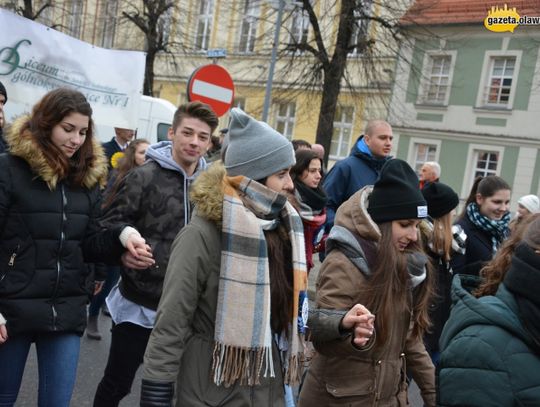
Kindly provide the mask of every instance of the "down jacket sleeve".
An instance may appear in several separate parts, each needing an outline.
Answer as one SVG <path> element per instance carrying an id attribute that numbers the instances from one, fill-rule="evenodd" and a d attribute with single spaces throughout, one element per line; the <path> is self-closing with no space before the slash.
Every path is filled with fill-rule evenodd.
<path id="1" fill-rule="evenodd" d="M 346 312 L 356 304 L 355 300 L 362 286 L 364 279 L 344 254 L 338 251 L 333 251 L 325 260 L 318 275 L 316 302 L 317 309 L 310 313 L 309 325 L 312 340 L 316 349 L 322 354 L 329 356 L 347 356 L 351 354 L 357 354 L 363 351 L 352 344 L 350 335 L 344 335 L 339 329 L 340 322 Z"/>
<path id="2" fill-rule="evenodd" d="M 105 229 L 101 228 L 98 221 L 101 215 L 101 194 L 97 186 L 90 193 L 91 205 L 88 224 L 84 239 L 82 240 L 81 245 L 85 261 L 90 263 L 101 262 L 112 265 L 119 264 L 121 255 L 125 251 L 119 239 L 119 235 L 126 224 L 121 224 Z"/>

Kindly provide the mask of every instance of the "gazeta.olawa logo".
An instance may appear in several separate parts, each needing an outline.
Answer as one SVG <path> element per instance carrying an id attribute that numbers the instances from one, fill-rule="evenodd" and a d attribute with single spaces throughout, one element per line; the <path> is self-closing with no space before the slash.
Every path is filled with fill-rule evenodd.
<path id="1" fill-rule="evenodd" d="M 533 17 L 529 16 L 520 16 L 515 7 L 509 9 L 506 3 L 504 7 L 492 6 L 488 13 L 487 17 L 484 20 L 484 26 L 489 30 L 493 32 L 506 32 L 508 31 L 513 33 L 515 29 L 518 25 L 540 25 L 540 16 Z"/>

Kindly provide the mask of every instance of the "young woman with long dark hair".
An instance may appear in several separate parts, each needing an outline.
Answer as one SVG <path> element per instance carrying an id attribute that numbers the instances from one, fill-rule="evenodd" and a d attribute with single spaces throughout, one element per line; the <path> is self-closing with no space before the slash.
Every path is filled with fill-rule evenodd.
<path id="1" fill-rule="evenodd" d="M 232 109 L 223 164 L 216 162 L 194 182 L 191 193 L 195 208 L 191 222 L 181 230 L 173 245 L 155 325 L 145 353 L 141 403 L 144 407 L 171 405 L 176 387 L 176 406 L 236 405 L 258 407 L 285 405 L 284 384 L 297 384 L 301 376 L 304 327 L 307 317 L 305 252 L 301 220 L 285 195 L 293 188 L 289 171 L 295 160 L 292 145 L 287 139 L 264 123 L 255 120 L 238 109 Z"/>
<path id="2" fill-rule="evenodd" d="M 443 327 L 449 316 L 451 304 L 450 290 L 453 276 L 453 271 L 450 265 L 450 261 L 454 253 L 463 253 L 465 243 L 458 238 L 454 238 L 452 225 L 456 207 L 459 203 L 459 198 L 456 192 L 449 186 L 440 182 L 427 183 L 421 191 L 428 205 L 428 218 L 422 220 L 419 227 L 425 252 L 430 259 L 433 271 L 435 292 L 430 309 L 430 317 L 432 325 L 428 332 L 424 335 L 424 342 L 433 362 L 437 364 L 439 357 L 439 340 Z"/>
<path id="3" fill-rule="evenodd" d="M 102 230 L 97 223 L 101 208 L 100 183 L 106 181 L 107 169 L 102 148 L 93 136 L 92 110 L 84 95 L 78 91 L 61 88 L 47 93 L 34 107 L 30 116 L 23 117 L 14 123 L 8 136 L 9 154 L 0 155 L 0 285 L 0 365 L 4 371 L 0 376 L 0 406 L 11 406 L 15 403 L 21 383 L 27 357 L 31 344 L 35 342 L 38 358 L 39 380 L 38 403 L 40 407 L 68 407 L 75 381 L 81 336 L 86 325 L 86 306 L 89 296 L 85 283 L 88 277 L 88 268 L 84 262 L 118 263 L 121 255 L 126 256 L 144 268 L 153 263 L 148 247 L 135 229 L 124 226 L 109 230 Z"/>
<path id="4" fill-rule="evenodd" d="M 300 149 L 296 151 L 296 164 L 292 167 L 290 172 L 294 185 L 294 194 L 299 206 L 298 211 L 303 221 L 308 273 L 313 267 L 313 254 L 324 249 L 324 239 L 317 240 L 321 230 L 326 220 L 326 212 L 325 208 L 327 201 L 327 197 L 321 185 L 322 175 L 322 161 L 316 152 L 306 149 Z"/>
<path id="5" fill-rule="evenodd" d="M 451 262 L 452 268 L 456 274 L 469 274 L 477 276 L 486 262 L 492 259 L 500 245 L 509 234 L 510 213 L 509 208 L 511 193 L 511 189 L 507 182 L 500 177 L 494 175 L 485 177 L 478 177 L 474 182 L 462 213 L 456 224 L 460 225 L 467 236 L 465 253 L 453 256 Z"/>
<path id="6" fill-rule="evenodd" d="M 434 367 L 422 341 L 423 334 L 429 326 L 428 310 L 431 298 L 431 278 L 427 264 L 428 260 L 418 242 L 420 220 L 428 216 L 426 202 L 419 189 L 417 176 L 407 163 L 394 158 L 385 164 L 376 185 L 364 187 L 341 205 L 337 212 L 334 225 L 326 242 L 327 255 L 321 267 L 317 281 L 316 302 L 317 309 L 310 313 L 308 324 L 317 353 L 312 361 L 300 394 L 299 406 L 362 406 L 371 405 L 388 406 L 407 405 L 407 372 L 411 373 L 421 392 L 426 406 L 435 406 L 435 386 Z"/>

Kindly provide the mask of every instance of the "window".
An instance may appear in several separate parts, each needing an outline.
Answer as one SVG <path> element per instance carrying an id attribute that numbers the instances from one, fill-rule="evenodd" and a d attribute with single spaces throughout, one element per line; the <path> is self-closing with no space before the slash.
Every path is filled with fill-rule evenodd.
<path id="1" fill-rule="evenodd" d="M 197 20 L 197 27 L 196 40 L 195 44 L 197 49 L 202 50 L 207 50 L 209 46 L 211 29 L 213 17 L 214 0 L 201 0 L 199 4 L 199 14 Z"/>
<path id="2" fill-rule="evenodd" d="M 285 136 L 290 140 L 292 138 L 293 134 L 295 119 L 295 103 L 278 103 L 274 105 L 275 116 L 274 121 L 274 126 L 276 130 Z"/>
<path id="3" fill-rule="evenodd" d="M 425 162 L 430 161 L 437 161 L 437 144 L 432 144 L 414 143 L 414 169 L 416 173 L 419 173 L 422 166 Z"/>
<path id="4" fill-rule="evenodd" d="M 257 24 L 260 8 L 260 0 L 245 0 L 243 13 L 243 17 L 240 30 L 239 52 L 244 53 L 250 53 L 254 51 L 254 48 L 256 36 Z"/>
<path id="5" fill-rule="evenodd" d="M 492 57 L 490 61 L 489 75 L 485 89 L 484 105 L 501 106 L 505 106 L 509 105 L 516 62 L 516 57 Z"/>
<path id="6" fill-rule="evenodd" d="M 234 98 L 233 102 L 232 107 L 236 107 L 241 109 L 241 110 L 245 111 L 245 107 L 246 101 L 245 103 L 245 98 L 239 97 L 235 98 Z"/>
<path id="7" fill-rule="evenodd" d="M 169 40 L 171 32 L 172 20 L 172 14 L 173 10 L 172 6 L 171 6 L 161 14 L 158 20 L 158 31 L 162 34 L 164 43 L 167 43 Z"/>
<path id="8" fill-rule="evenodd" d="M 52 1 L 47 3 L 43 2 L 41 6 L 43 8 L 43 12 L 40 14 L 39 19 L 41 23 L 49 27 L 53 25 L 53 18 L 54 4 Z"/>
<path id="9" fill-rule="evenodd" d="M 168 131 L 171 126 L 170 124 L 164 123 L 158 123 L 157 136 L 158 142 L 161 141 L 168 141 Z"/>
<path id="10" fill-rule="evenodd" d="M 474 162 L 474 178 L 480 176 L 484 177 L 490 175 L 497 175 L 497 170 L 499 159 L 499 153 L 496 151 L 482 151 L 476 150 L 474 154 L 473 162 Z"/>
<path id="11" fill-rule="evenodd" d="M 354 11 L 355 23 L 349 46 L 351 48 L 349 51 L 349 55 L 353 56 L 358 55 L 362 55 L 365 49 L 365 46 L 368 35 L 369 22 L 370 22 L 369 18 L 372 6 L 372 0 L 360 0 L 357 5 Z"/>
<path id="12" fill-rule="evenodd" d="M 354 108 L 349 106 L 337 106 L 333 126 L 334 127 L 329 154 L 331 158 L 336 159 L 344 158 L 349 155 L 353 126 L 354 112 Z"/>
<path id="13" fill-rule="evenodd" d="M 81 29 L 81 23 L 83 12 L 83 5 L 82 0 L 71 0 L 71 6 L 69 18 L 69 27 L 68 25 L 69 34 L 74 37 L 79 38 Z"/>
<path id="14" fill-rule="evenodd" d="M 309 17 L 307 11 L 305 11 L 301 5 L 295 8 L 292 15 L 291 32 L 290 42 L 295 45 L 303 45 L 307 44 L 309 28 Z M 303 52 L 301 49 L 299 52 Z"/>
<path id="15" fill-rule="evenodd" d="M 118 9 L 118 0 L 104 0 L 101 5 L 101 9 L 103 25 L 102 35 L 101 46 L 107 48 L 112 48 L 114 43 L 116 21 L 116 17 Z"/>
<path id="16" fill-rule="evenodd" d="M 435 55 L 427 53 L 424 65 L 424 73 L 425 77 L 421 96 L 419 102 L 429 104 L 444 105 L 448 105 L 449 90 L 451 82 L 452 68 L 452 55 Z"/>

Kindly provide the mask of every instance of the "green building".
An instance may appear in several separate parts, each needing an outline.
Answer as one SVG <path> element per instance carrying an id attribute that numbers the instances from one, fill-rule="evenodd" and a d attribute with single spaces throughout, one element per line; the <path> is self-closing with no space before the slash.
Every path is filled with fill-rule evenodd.
<path id="1" fill-rule="evenodd" d="M 463 200 L 467 198 L 475 177 L 494 174 L 503 177 L 512 187 L 512 210 L 516 209 L 518 197 L 528 194 L 540 194 L 540 25 L 517 26 L 514 32 L 493 32 L 484 27 L 484 19 L 497 7 L 492 1 L 469 1 L 463 10 L 449 8 L 456 1 L 442 0 L 435 3 L 429 0 L 418 0 L 401 21 L 408 26 L 407 36 L 412 39 L 402 43 L 389 115 L 396 139 L 396 156 L 406 160 L 418 170 L 425 161 L 437 161 L 441 166 L 441 180 L 454 188 Z M 534 16 L 540 12 L 534 1 L 521 1 L 518 15 Z"/>

